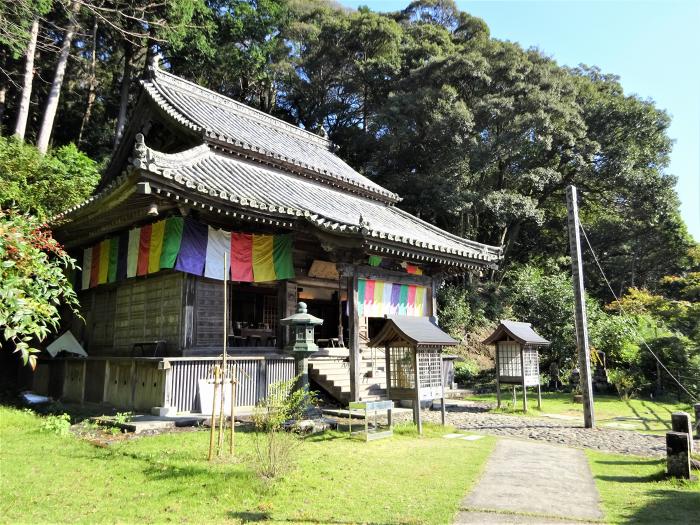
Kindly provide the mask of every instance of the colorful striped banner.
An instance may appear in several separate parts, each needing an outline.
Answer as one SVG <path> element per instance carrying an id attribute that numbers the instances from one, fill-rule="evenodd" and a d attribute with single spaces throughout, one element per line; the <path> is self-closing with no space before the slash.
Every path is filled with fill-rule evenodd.
<path id="1" fill-rule="evenodd" d="M 247 282 L 289 279 L 294 277 L 293 257 L 293 239 L 291 235 L 257 235 L 224 231 L 197 222 L 190 218 L 170 217 L 170 218 L 123 232 L 116 237 L 105 239 L 99 243 L 83 250 L 83 271 L 79 286 L 84 289 L 133 277 L 147 275 L 168 268 L 216 279 L 223 279 L 226 271 L 230 271 L 231 280 Z M 223 254 L 227 254 L 227 269 L 223 268 Z"/>
<path id="2" fill-rule="evenodd" d="M 371 317 L 381 317 L 389 315 L 425 316 L 428 312 L 427 301 L 429 296 L 427 287 L 423 286 L 400 284 L 368 279 L 358 279 L 358 312 L 360 316 Z"/>

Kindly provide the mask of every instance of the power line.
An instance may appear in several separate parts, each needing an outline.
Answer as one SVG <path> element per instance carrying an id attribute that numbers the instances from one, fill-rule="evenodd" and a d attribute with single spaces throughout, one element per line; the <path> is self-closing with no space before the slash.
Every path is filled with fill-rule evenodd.
<path id="1" fill-rule="evenodd" d="M 688 391 L 685 387 L 668 369 L 647 343 L 643 336 L 639 332 L 636 327 L 631 321 L 623 307 L 617 295 L 614 291 L 603 269 L 591 244 L 582 223 L 579 222 L 580 227 L 587 245 L 591 253 L 600 273 L 612 295 L 616 301 L 625 321 L 631 328 L 634 333 L 658 363 L 675 382 L 692 400 L 697 401 L 695 395 Z"/>

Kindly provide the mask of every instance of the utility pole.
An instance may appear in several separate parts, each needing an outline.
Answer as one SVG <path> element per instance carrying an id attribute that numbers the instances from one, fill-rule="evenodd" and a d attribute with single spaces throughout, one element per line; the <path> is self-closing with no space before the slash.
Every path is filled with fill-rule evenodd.
<path id="1" fill-rule="evenodd" d="M 580 229 L 578 213 L 577 194 L 576 188 L 572 185 L 567 187 L 567 194 L 568 225 L 573 283 L 575 300 L 575 321 L 579 368 L 580 372 L 580 383 L 583 396 L 584 414 L 584 423 L 586 428 L 593 428 L 595 423 L 590 362 L 590 353 L 585 302 L 582 261 L 580 245 Z"/>

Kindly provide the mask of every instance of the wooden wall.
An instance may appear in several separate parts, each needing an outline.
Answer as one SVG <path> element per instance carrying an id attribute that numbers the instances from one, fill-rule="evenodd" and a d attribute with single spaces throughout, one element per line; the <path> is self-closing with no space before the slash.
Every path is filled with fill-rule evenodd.
<path id="1" fill-rule="evenodd" d="M 96 356 L 130 356 L 135 342 L 163 340 L 167 342 L 167 355 L 179 355 L 181 351 L 181 328 L 184 274 L 179 272 L 162 272 L 145 278 L 130 279 L 112 286 L 102 286 L 82 293 L 80 297 L 85 325 L 78 338 L 82 339 L 88 354 Z"/>

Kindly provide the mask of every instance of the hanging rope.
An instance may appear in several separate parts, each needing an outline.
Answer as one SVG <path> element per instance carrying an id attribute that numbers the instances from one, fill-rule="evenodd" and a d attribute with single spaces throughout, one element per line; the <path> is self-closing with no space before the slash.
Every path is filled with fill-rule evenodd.
<path id="1" fill-rule="evenodd" d="M 614 291 L 605 273 L 589 240 L 582 223 L 579 222 L 580 228 L 587 245 L 591 253 L 599 271 L 612 295 L 615 299 L 622 315 L 623 320 L 627 323 L 633 333 L 663 369 L 684 392 L 694 401 L 698 401 L 695 395 L 690 392 L 669 370 L 647 343 L 643 336 L 639 332 L 624 309 L 617 295 Z"/>

